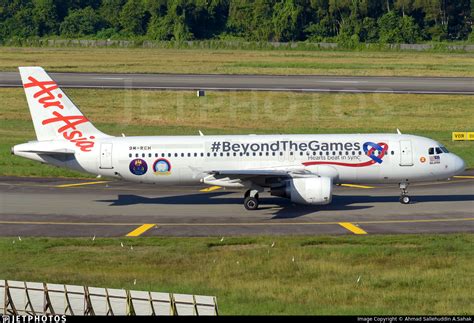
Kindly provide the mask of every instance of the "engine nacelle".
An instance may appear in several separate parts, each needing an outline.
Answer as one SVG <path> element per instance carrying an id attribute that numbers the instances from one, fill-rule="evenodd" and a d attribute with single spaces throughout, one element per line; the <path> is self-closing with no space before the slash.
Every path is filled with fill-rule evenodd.
<path id="1" fill-rule="evenodd" d="M 279 189 L 273 189 L 271 192 L 272 195 L 290 198 L 292 202 L 299 204 L 320 205 L 330 204 L 332 200 L 332 179 L 328 177 L 304 177 L 302 178 L 294 178 L 289 181 L 286 187 Z"/>

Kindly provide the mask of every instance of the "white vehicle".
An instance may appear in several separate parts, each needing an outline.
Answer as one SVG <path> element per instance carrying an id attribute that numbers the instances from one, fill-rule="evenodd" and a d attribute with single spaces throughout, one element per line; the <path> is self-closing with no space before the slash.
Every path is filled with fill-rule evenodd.
<path id="1" fill-rule="evenodd" d="M 258 209 L 259 193 L 268 189 L 272 195 L 285 197 L 298 204 L 322 205 L 331 203 L 333 185 L 341 183 L 396 183 L 400 185 L 401 193 L 400 202 L 407 205 L 410 201 L 407 191 L 408 183 L 446 179 L 465 170 L 465 162 L 436 141 L 419 136 L 399 134 L 360 134 L 294 135 L 260 135 L 188 136 L 155 136 L 115 137 L 107 135 L 96 129 L 41 67 L 19 67 L 20 73 L 38 140 L 17 145 L 12 148 L 12 154 L 45 163 L 98 175 L 134 182 L 168 185 L 200 185 L 205 184 L 244 189 L 244 207 L 250 210 Z"/>

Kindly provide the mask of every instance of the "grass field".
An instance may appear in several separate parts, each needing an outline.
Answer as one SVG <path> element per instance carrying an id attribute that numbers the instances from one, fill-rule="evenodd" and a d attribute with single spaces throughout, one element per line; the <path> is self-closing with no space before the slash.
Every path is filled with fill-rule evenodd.
<path id="1" fill-rule="evenodd" d="M 473 131 L 474 115 L 470 111 L 474 103 L 474 96 L 438 96 L 382 94 L 318 94 L 259 92 L 208 92 L 206 97 L 197 98 L 193 92 L 122 90 L 102 90 L 68 89 L 68 95 L 81 109 L 84 114 L 104 132 L 114 135 L 182 135 L 197 134 L 200 129 L 206 134 L 331 133 L 395 132 L 398 127 L 402 132 L 422 135 L 439 140 L 454 152 L 464 158 L 470 167 L 474 166 L 474 142 L 451 142 L 451 131 Z M 49 166 L 10 155 L 10 147 L 16 144 L 36 139 L 23 90 L 19 89 L 0 89 L 0 171 L 0 175 L 73 176 L 85 175 Z"/>
<path id="2" fill-rule="evenodd" d="M 219 238 L 151 238 L 129 239 L 59 239 L 37 238 L 0 238 L 0 252 L 3 260 L 0 264 L 0 277 L 4 279 L 51 282 L 117 288 L 211 295 L 217 296 L 220 314 L 371 314 L 378 315 L 407 314 L 472 315 L 474 311 L 472 296 L 474 292 L 473 282 L 474 234 L 457 235 L 298 237 L 225 238 L 222 243 Z"/>
<path id="3" fill-rule="evenodd" d="M 333 51 L 235 50 L 188 49 L 92 48 L 46 48 L 0 47 L 0 71 L 14 71 L 19 66 L 40 65 L 50 72 L 70 72 L 175 73 L 270 74 L 352 75 L 421 76 L 474 76 L 474 53 L 444 53 L 414 52 Z"/>

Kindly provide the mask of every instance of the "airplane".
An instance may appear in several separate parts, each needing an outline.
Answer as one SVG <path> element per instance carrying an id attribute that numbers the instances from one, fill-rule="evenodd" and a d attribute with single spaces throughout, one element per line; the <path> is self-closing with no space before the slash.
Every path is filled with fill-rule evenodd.
<path id="1" fill-rule="evenodd" d="M 466 164 L 461 158 L 450 152 L 440 143 L 431 139 L 414 135 L 402 134 L 397 130 L 397 134 L 334 134 L 304 135 L 300 134 L 276 135 L 231 135 L 209 136 L 201 134 L 194 136 L 146 136 L 116 137 L 105 134 L 96 128 L 79 110 L 67 96 L 41 67 L 19 67 L 22 81 L 34 126 L 37 140 L 15 145 L 12 149 L 12 154 L 44 163 L 97 175 L 133 182 L 167 185 L 209 185 L 245 190 L 243 202 L 246 210 L 256 210 L 259 206 L 259 193 L 269 191 L 271 195 L 288 198 L 295 204 L 322 205 L 331 203 L 334 185 L 344 183 L 385 183 L 398 184 L 401 191 L 400 200 L 401 204 L 409 204 L 411 199 L 407 192 L 409 183 L 447 179 L 465 170 Z"/>

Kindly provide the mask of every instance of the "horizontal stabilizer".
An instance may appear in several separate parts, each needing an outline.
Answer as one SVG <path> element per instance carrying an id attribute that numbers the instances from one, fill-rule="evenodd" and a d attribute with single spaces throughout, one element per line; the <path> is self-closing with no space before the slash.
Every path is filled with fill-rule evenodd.
<path id="1" fill-rule="evenodd" d="M 75 153 L 75 151 L 66 149 L 60 149 L 58 150 L 23 150 L 20 152 L 32 153 L 50 155 L 67 155 L 69 154 L 74 155 Z"/>

